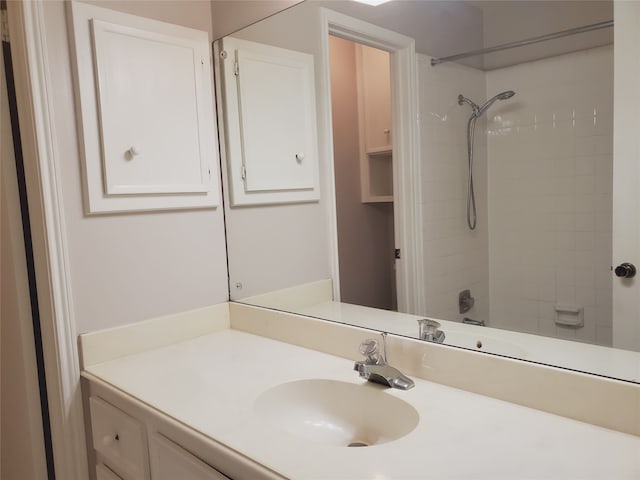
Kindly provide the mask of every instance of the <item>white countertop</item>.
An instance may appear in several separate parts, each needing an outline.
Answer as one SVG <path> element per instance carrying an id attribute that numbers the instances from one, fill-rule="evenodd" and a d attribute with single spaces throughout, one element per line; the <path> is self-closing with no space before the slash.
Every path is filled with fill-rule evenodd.
<path id="1" fill-rule="evenodd" d="M 275 428 L 255 412 L 254 401 L 261 393 L 279 384 L 304 379 L 332 379 L 356 384 L 362 383 L 349 360 L 233 330 L 224 330 L 191 340 L 87 367 L 85 371 L 160 411 L 290 479 L 376 479 L 474 479 L 554 479 L 571 480 L 599 479 L 616 480 L 640 478 L 640 438 L 418 379 L 414 389 L 407 391 L 389 389 L 385 392 L 409 402 L 421 414 L 417 428 L 403 438 L 386 444 L 361 448 L 336 447 L 303 440 Z"/>

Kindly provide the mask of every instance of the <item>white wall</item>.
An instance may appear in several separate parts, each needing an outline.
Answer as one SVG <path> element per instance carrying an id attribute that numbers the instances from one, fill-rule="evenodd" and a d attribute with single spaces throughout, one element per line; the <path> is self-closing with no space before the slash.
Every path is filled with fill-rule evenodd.
<path id="1" fill-rule="evenodd" d="M 71 63 L 65 4 L 59 1 L 45 2 L 45 26 L 51 76 L 53 84 L 54 114 L 53 120 L 59 157 L 66 226 L 74 316 L 78 333 L 119 325 L 169 313 L 191 309 L 226 301 L 228 297 L 224 228 L 222 208 L 202 210 L 123 214 L 87 217 L 83 213 L 80 167 Z M 102 6 L 211 32 L 212 22 L 209 2 L 199 1 L 169 1 L 159 2 L 131 1 L 105 1 L 97 3 Z"/>
<path id="2" fill-rule="evenodd" d="M 468 230 L 466 219 L 467 183 L 467 157 L 466 130 L 471 108 L 458 105 L 457 98 L 460 93 L 479 104 L 484 100 L 486 93 L 485 73 L 479 70 L 451 63 L 431 67 L 430 57 L 419 54 L 418 59 L 418 78 L 420 102 L 420 120 L 422 175 L 422 188 L 425 270 L 425 284 L 423 290 L 427 307 L 425 315 L 452 320 L 461 320 L 464 316 L 489 322 L 488 242 L 487 177 L 486 137 L 483 133 L 484 120 L 479 121 L 476 128 L 474 175 L 478 221 L 475 231 Z M 465 314 L 460 314 L 458 307 L 458 292 L 469 288 L 475 299 L 475 307 Z"/>
<path id="3" fill-rule="evenodd" d="M 487 72 L 487 98 L 503 90 L 514 90 L 517 94 L 510 101 L 497 103 L 489 112 L 488 130 L 490 242 L 491 323 L 496 327 L 611 345 L 611 275 L 613 62 L 612 47 L 606 46 Z M 554 319 L 554 305 L 575 305 L 584 309 L 584 327 L 578 329 L 555 326 Z"/>

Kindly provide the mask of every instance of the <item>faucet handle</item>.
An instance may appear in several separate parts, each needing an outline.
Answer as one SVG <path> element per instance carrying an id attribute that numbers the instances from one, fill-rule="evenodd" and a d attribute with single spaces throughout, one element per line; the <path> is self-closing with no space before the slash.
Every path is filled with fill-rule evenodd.
<path id="1" fill-rule="evenodd" d="M 367 339 L 360 344 L 359 350 L 362 355 L 366 357 L 368 362 L 374 363 L 378 363 L 380 356 L 378 350 L 378 344 L 377 340 L 373 339 Z"/>

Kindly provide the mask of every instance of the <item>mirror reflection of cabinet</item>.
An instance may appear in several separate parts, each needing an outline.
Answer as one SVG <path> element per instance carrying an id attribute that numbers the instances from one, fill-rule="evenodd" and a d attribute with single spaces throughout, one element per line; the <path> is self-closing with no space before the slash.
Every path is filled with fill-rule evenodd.
<path id="1" fill-rule="evenodd" d="M 223 91 L 222 100 L 226 117 L 225 144 L 230 184 L 230 198 L 232 206 L 318 201 L 319 197 L 314 72 L 313 57 L 305 53 L 229 37 L 224 39 L 220 55 L 222 59 Z"/>
<path id="2" fill-rule="evenodd" d="M 357 43 L 356 48 L 356 67 L 359 121 L 361 194 L 362 203 L 393 202 L 393 174 L 391 128 L 391 107 L 389 63 L 389 53 L 381 50 Z"/>

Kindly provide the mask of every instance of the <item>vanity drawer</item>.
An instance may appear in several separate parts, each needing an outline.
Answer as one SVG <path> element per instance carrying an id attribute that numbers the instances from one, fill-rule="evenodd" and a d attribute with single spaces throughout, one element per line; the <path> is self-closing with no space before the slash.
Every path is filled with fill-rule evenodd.
<path id="1" fill-rule="evenodd" d="M 122 480 L 122 478 L 117 475 L 111 470 L 103 464 L 98 464 L 96 467 L 96 480 Z"/>
<path id="2" fill-rule="evenodd" d="M 92 437 L 94 449 L 104 458 L 106 464 L 120 474 L 126 480 L 149 480 L 147 445 L 144 425 L 127 414 L 97 397 L 92 397 L 89 399 L 92 430 Z"/>
<path id="3" fill-rule="evenodd" d="M 177 444 L 165 437 L 156 433 L 151 436 L 150 441 L 150 447 L 151 466 L 154 480 L 230 480 L 230 479 Z"/>

